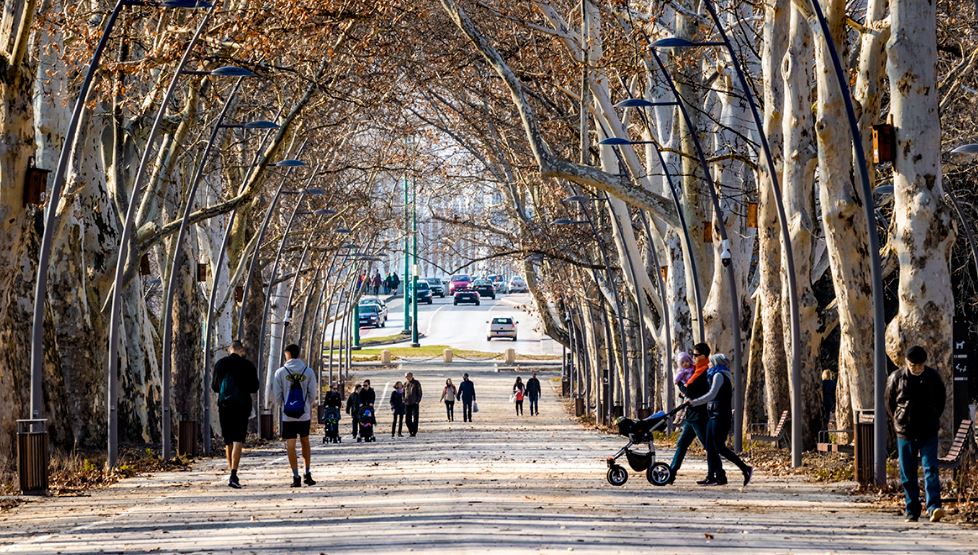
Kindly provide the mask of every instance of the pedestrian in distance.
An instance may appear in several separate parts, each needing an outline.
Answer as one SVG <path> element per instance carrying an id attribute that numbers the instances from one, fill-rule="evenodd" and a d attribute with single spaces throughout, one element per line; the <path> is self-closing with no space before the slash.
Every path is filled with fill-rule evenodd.
<path id="1" fill-rule="evenodd" d="M 391 438 L 395 437 L 395 429 L 398 437 L 403 437 L 402 434 L 406 409 L 404 401 L 404 388 L 402 382 L 399 381 L 394 384 L 394 389 L 391 395 L 390 402 L 391 409 L 393 414 L 393 418 L 391 430 Z"/>
<path id="2" fill-rule="evenodd" d="M 413 373 L 409 372 L 405 375 L 405 392 L 404 397 L 405 403 L 406 423 L 411 437 L 417 436 L 419 425 L 419 406 L 422 399 L 422 390 L 420 382 L 414 378 Z"/>
<path id="3" fill-rule="evenodd" d="M 352 438 L 357 439 L 359 429 L 358 416 L 361 405 L 360 398 L 360 392 L 362 387 L 360 384 L 356 384 L 354 390 L 347 399 L 345 410 L 347 414 L 351 416 L 352 424 Z"/>
<path id="4" fill-rule="evenodd" d="M 830 422 L 834 421 L 834 417 L 836 404 L 836 391 L 837 383 L 833 376 L 832 371 L 827 369 L 822 372 L 822 422 L 823 430 L 830 430 Z"/>
<path id="5" fill-rule="evenodd" d="M 371 281 L 374 296 L 379 295 L 380 286 L 382 281 L 379 270 L 377 270 Z"/>
<path id="6" fill-rule="evenodd" d="M 522 381 L 521 377 L 517 377 L 513 389 L 513 398 L 515 402 L 516 415 L 523 415 L 523 404 L 525 393 L 525 386 Z"/>
<path id="7" fill-rule="evenodd" d="M 359 401 L 361 406 L 374 406 L 376 399 L 376 395 L 375 391 L 371 386 L 370 380 L 368 379 L 363 381 L 362 387 L 359 394 Z"/>
<path id="8" fill-rule="evenodd" d="M 700 397 L 706 394 L 709 389 L 708 374 L 710 347 L 704 343 L 694 345 L 691 354 L 683 352 L 677 356 L 677 363 L 679 367 L 675 381 L 681 397 L 688 399 Z M 673 471 L 670 483 L 674 481 L 681 467 L 688 449 L 694 439 L 698 439 L 701 445 L 705 448 L 707 443 L 706 428 L 708 420 L 707 406 L 688 406 L 685 410 L 685 415 L 681 432 L 676 444 L 673 460 L 670 465 Z"/>
<path id="9" fill-rule="evenodd" d="M 706 431 L 706 442 L 708 473 L 707 478 L 696 483 L 704 486 L 727 485 L 727 478 L 722 465 L 721 456 L 736 465 L 743 474 L 743 485 L 747 486 L 751 479 L 753 469 L 741 460 L 726 444 L 732 422 L 733 381 L 729 368 L 729 361 L 725 355 L 719 353 L 710 356 L 708 374 L 709 388 L 706 394 L 687 402 L 692 406 L 706 405 L 708 416 Z"/>
<path id="10" fill-rule="evenodd" d="M 454 406 L 457 394 L 457 390 L 450 378 L 447 381 L 440 399 L 445 403 L 448 422 L 454 421 Z"/>
<path id="11" fill-rule="evenodd" d="M 896 431 L 900 476 L 905 495 L 905 513 L 907 522 L 916 522 L 921 514 L 920 494 L 918 480 L 918 463 L 922 464 L 924 471 L 926 513 L 931 522 L 939 522 L 946 514 L 941 505 L 941 489 L 938 462 L 938 437 L 941 417 L 945 408 L 946 398 L 945 384 L 937 371 L 926 365 L 927 352 L 923 347 L 913 346 L 906 352 L 906 364 L 888 376 L 885 392 L 886 408 Z"/>
<path id="12" fill-rule="evenodd" d="M 317 382 L 315 374 L 299 357 L 300 351 L 298 345 L 290 344 L 285 349 L 286 364 L 275 372 L 273 384 L 274 388 L 273 399 L 282 407 L 281 416 L 281 434 L 286 443 L 287 454 L 293 474 L 292 487 L 301 487 L 302 483 L 311 486 L 316 483 L 311 474 L 311 449 L 309 438 L 312 410 L 317 394 Z M 305 464 L 303 476 L 300 480 L 296 451 L 296 439 L 301 443 L 302 456 Z"/>
<path id="13" fill-rule="evenodd" d="M 253 364 L 245 358 L 245 350 L 243 344 L 237 340 L 232 342 L 228 350 L 229 354 L 216 362 L 211 386 L 213 392 L 219 395 L 217 402 L 220 425 L 225 447 L 225 452 L 230 474 L 228 483 L 229 487 L 239 489 L 241 485 L 237 474 L 247 432 L 248 421 L 252 410 L 252 394 L 259 390 L 259 380 L 257 370 Z"/>
<path id="14" fill-rule="evenodd" d="M 541 393 L 541 385 L 537 377 L 537 372 L 533 371 L 530 378 L 526 383 L 526 396 L 529 401 L 531 415 L 539 415 L 539 408 L 538 404 Z"/>
<path id="15" fill-rule="evenodd" d="M 396 272 L 393 272 L 391 276 L 392 294 L 396 294 L 400 285 L 400 279 Z"/>
<path id="16" fill-rule="evenodd" d="M 463 413 L 463 422 L 472 422 L 473 405 L 476 400 L 476 394 L 474 384 L 469 378 L 469 374 L 464 372 L 462 381 L 458 387 L 458 391 L 456 395 L 456 399 L 462 401 Z"/>
<path id="17" fill-rule="evenodd" d="M 329 390 L 323 397 L 323 403 L 320 409 L 319 421 L 324 427 L 323 444 L 328 443 L 340 443 L 340 438 L 339 425 L 342 408 L 342 397 L 337 385 L 338 384 L 332 383 Z"/>
<path id="18" fill-rule="evenodd" d="M 391 291 L 392 279 L 392 277 L 390 273 L 388 273 L 384 280 L 384 285 L 385 295 L 390 295 Z"/>

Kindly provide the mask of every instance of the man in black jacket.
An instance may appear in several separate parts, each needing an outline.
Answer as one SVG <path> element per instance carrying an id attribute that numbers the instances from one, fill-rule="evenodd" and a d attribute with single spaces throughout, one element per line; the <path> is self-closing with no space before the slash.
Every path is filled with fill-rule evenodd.
<path id="1" fill-rule="evenodd" d="M 541 394 L 541 386 L 536 373 L 534 370 L 531 377 L 527 382 L 525 388 L 527 396 L 529 400 L 530 410 L 531 416 L 539 414 L 538 402 Z"/>
<path id="2" fill-rule="evenodd" d="M 406 419 L 406 423 L 409 430 L 409 434 L 412 438 L 417 435 L 419 424 L 419 407 L 422 397 L 422 389 L 419 381 L 414 378 L 413 373 L 409 372 L 405 375 L 404 396 Z"/>
<path id="3" fill-rule="evenodd" d="M 463 422 L 472 422 L 472 407 L 473 403 L 476 399 L 474 384 L 469 378 L 469 373 L 464 373 L 462 381 L 459 385 L 458 391 L 456 398 L 462 402 L 463 408 Z"/>
<path id="4" fill-rule="evenodd" d="M 237 489 L 241 487 L 237 474 L 239 464 L 247 431 L 248 422 L 252 408 L 251 394 L 258 392 L 259 384 L 257 369 L 250 361 L 244 358 L 245 350 L 241 341 L 234 341 L 228 350 L 229 355 L 216 362 L 211 386 L 213 392 L 218 394 L 218 408 L 221 431 L 224 440 L 226 456 L 230 474 L 228 486 Z"/>
<path id="5" fill-rule="evenodd" d="M 945 385 L 937 371 L 925 365 L 927 358 L 927 351 L 918 345 L 908 349 L 906 367 L 897 370 L 888 377 L 885 394 L 886 406 L 897 435 L 899 463 L 902 484 L 905 492 L 906 510 L 906 521 L 911 522 L 917 521 L 921 512 L 918 479 L 918 458 L 924 469 L 927 514 L 931 522 L 937 522 L 945 515 L 941 505 L 941 489 L 938 470 L 938 435 L 941 417 L 945 407 L 946 395 Z"/>

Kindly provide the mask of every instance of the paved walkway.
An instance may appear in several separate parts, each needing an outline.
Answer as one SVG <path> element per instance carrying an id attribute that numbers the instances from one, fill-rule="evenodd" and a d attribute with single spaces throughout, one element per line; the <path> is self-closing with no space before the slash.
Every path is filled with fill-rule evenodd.
<path id="1" fill-rule="evenodd" d="M 706 472 L 702 461 L 692 458 L 674 486 L 657 489 L 636 472 L 621 489 L 606 483 L 604 459 L 622 445 L 621 438 L 585 431 L 565 415 L 546 383 L 540 416 L 516 419 L 508 400 L 513 374 L 475 373 L 481 409 L 473 426 L 460 421 L 445 423 L 443 406 L 437 403 L 444 377 L 442 369 L 416 372 L 426 391 L 420 436 L 392 441 L 386 433 L 374 444 L 356 444 L 347 437 L 340 446 L 315 446 L 314 458 L 315 488 L 289 489 L 290 475 L 281 448 L 247 453 L 241 473 L 244 490 L 227 489 L 221 460 L 203 461 L 190 472 L 171 472 L 130 479 L 86 497 L 37 499 L 0 516 L 0 553 L 292 553 L 391 552 L 511 553 L 521 551 L 583 551 L 599 553 L 814 552 L 870 551 L 880 553 L 962 553 L 978 551 L 978 533 L 944 523 L 907 525 L 896 514 L 883 514 L 826 485 L 806 483 L 797 478 L 756 476 L 750 487 L 700 488 L 693 483 Z M 391 372 L 370 375 L 380 394 L 386 381 L 401 378 Z M 389 421 L 388 412 L 381 410 L 381 432 Z M 662 449 L 659 457 L 671 456 L 671 450 Z"/>

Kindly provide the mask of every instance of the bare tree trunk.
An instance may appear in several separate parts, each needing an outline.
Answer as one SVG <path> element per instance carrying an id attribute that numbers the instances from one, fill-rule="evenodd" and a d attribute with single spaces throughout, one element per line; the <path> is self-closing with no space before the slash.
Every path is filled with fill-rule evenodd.
<path id="1" fill-rule="evenodd" d="M 892 33 L 888 45 L 887 72 L 890 84 L 891 113 L 897 134 L 897 145 L 894 165 L 894 219 L 891 246 L 898 258 L 900 270 L 898 288 L 899 312 L 887 329 L 887 353 L 897 364 L 903 364 L 906 349 L 914 345 L 923 346 L 929 352 L 928 363 L 940 372 L 950 393 L 952 389 L 951 359 L 952 323 L 954 308 L 948 259 L 955 235 L 950 215 L 944 204 L 940 162 L 941 130 L 938 110 L 939 96 L 937 81 L 936 3 L 913 0 L 893 0 L 891 8 Z M 945 439 L 952 430 L 953 411 L 944 410 L 942 423 Z"/>
<path id="2" fill-rule="evenodd" d="M 780 277 L 782 254 L 782 247 L 771 177 L 761 171 L 758 192 L 758 239 L 759 307 L 763 332 L 761 357 L 764 374 L 764 398 L 768 422 L 775 422 L 783 411 L 788 409 L 788 372 L 782 318 L 782 285 Z M 782 107 L 784 102 L 784 85 L 779 69 L 787 47 L 790 0 L 771 0 L 765 3 L 764 37 L 761 63 L 764 83 L 764 124 L 776 168 L 781 172 L 783 165 Z"/>

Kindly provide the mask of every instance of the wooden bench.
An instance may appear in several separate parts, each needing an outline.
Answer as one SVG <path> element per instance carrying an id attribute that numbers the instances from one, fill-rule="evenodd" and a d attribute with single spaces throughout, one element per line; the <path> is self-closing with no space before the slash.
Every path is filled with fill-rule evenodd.
<path id="1" fill-rule="evenodd" d="M 767 423 L 751 424 L 751 430 L 748 434 L 748 440 L 751 441 L 772 443 L 778 448 L 787 438 L 787 433 L 786 424 L 789 418 L 789 411 L 782 411 L 781 416 L 772 434 L 767 434 L 768 428 Z"/>
<path id="2" fill-rule="evenodd" d="M 947 454 L 938 458 L 939 468 L 952 469 L 957 469 L 960 467 L 964 454 L 970 447 L 973 435 L 972 420 L 962 420 L 960 424 Z"/>
<path id="3" fill-rule="evenodd" d="M 830 452 L 841 453 L 850 455 L 854 455 L 854 447 L 852 444 L 853 435 L 851 430 L 821 430 L 818 435 L 817 451 L 822 452 Z M 837 441 L 832 441 L 831 434 L 845 434 L 846 438 L 845 442 L 841 443 Z"/>

